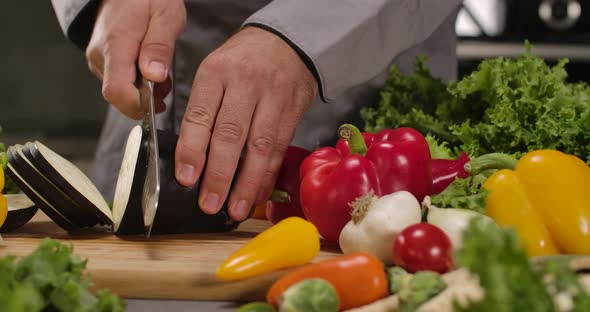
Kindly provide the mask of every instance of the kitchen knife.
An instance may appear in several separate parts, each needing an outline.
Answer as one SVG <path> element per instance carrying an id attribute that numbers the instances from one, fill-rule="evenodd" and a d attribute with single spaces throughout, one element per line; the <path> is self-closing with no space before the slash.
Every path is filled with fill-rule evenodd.
<path id="1" fill-rule="evenodd" d="M 156 131 L 155 116 L 155 107 L 153 91 L 154 91 L 154 83 L 144 78 L 138 70 L 136 85 L 140 95 L 140 105 L 144 115 L 142 125 L 147 141 L 147 150 L 146 175 L 143 187 L 142 196 L 142 201 L 143 219 L 145 230 L 145 235 L 148 239 L 151 233 L 158 205 L 160 189 L 159 166 L 158 143 Z"/>

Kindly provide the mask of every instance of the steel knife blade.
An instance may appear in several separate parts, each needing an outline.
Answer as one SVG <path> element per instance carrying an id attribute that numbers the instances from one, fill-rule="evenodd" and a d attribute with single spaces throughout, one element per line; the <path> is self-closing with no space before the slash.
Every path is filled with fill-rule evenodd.
<path id="1" fill-rule="evenodd" d="M 160 188 L 159 165 L 158 144 L 155 119 L 155 107 L 153 91 L 154 91 L 154 83 L 144 78 L 139 72 L 137 84 L 140 96 L 140 104 L 144 114 L 142 125 L 147 140 L 146 174 L 142 194 L 142 201 L 143 220 L 146 238 L 150 237 L 156 213 L 158 207 Z"/>

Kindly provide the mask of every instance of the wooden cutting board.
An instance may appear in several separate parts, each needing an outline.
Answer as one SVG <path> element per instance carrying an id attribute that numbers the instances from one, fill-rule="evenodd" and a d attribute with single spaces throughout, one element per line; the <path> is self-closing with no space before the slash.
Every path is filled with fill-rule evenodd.
<path id="1" fill-rule="evenodd" d="M 229 233 L 172 235 L 154 235 L 147 241 L 141 236 L 118 237 L 110 234 L 106 228 L 93 228 L 78 233 L 70 234 L 61 229 L 40 211 L 32 220 L 20 229 L 9 234 L 3 234 L 4 242 L 0 249 L 0 257 L 7 255 L 23 256 L 31 253 L 46 236 L 73 244 L 75 254 L 88 259 L 87 270 L 95 284 L 94 289 L 107 288 L 125 298 L 180 299 L 246 301 L 262 300 L 266 292 L 275 280 L 290 270 L 285 270 L 245 280 L 228 282 L 219 281 L 215 277 L 216 268 L 232 253 L 253 237 L 271 225 L 268 221 L 258 220 L 247 220 L 237 229 Z M 313 262 L 338 255 L 339 251 L 323 246 L 320 254 Z"/>

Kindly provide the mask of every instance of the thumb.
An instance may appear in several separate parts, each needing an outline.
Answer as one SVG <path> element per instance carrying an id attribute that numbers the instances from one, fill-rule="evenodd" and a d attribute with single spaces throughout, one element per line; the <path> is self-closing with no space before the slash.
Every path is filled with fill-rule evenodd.
<path id="1" fill-rule="evenodd" d="M 162 82 L 167 79 L 174 51 L 175 41 L 184 28 L 186 18 L 186 14 L 184 4 L 176 5 L 168 5 L 179 1 L 155 1 L 154 5 L 150 14 L 151 16 L 146 34 L 141 45 L 139 57 L 139 64 L 142 74 L 148 79 L 157 82 Z M 159 6 L 155 3 L 161 3 Z"/>

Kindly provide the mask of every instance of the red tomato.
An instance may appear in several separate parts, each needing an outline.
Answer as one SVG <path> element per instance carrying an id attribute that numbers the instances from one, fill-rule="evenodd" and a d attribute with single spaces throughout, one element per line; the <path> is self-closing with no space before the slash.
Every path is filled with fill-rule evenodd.
<path id="1" fill-rule="evenodd" d="M 428 223 L 418 223 L 405 228 L 396 238 L 393 245 L 393 259 L 397 265 L 412 273 L 425 270 L 434 271 L 442 274 L 449 271 L 453 267 L 451 242 L 448 237 L 440 228 Z"/>

